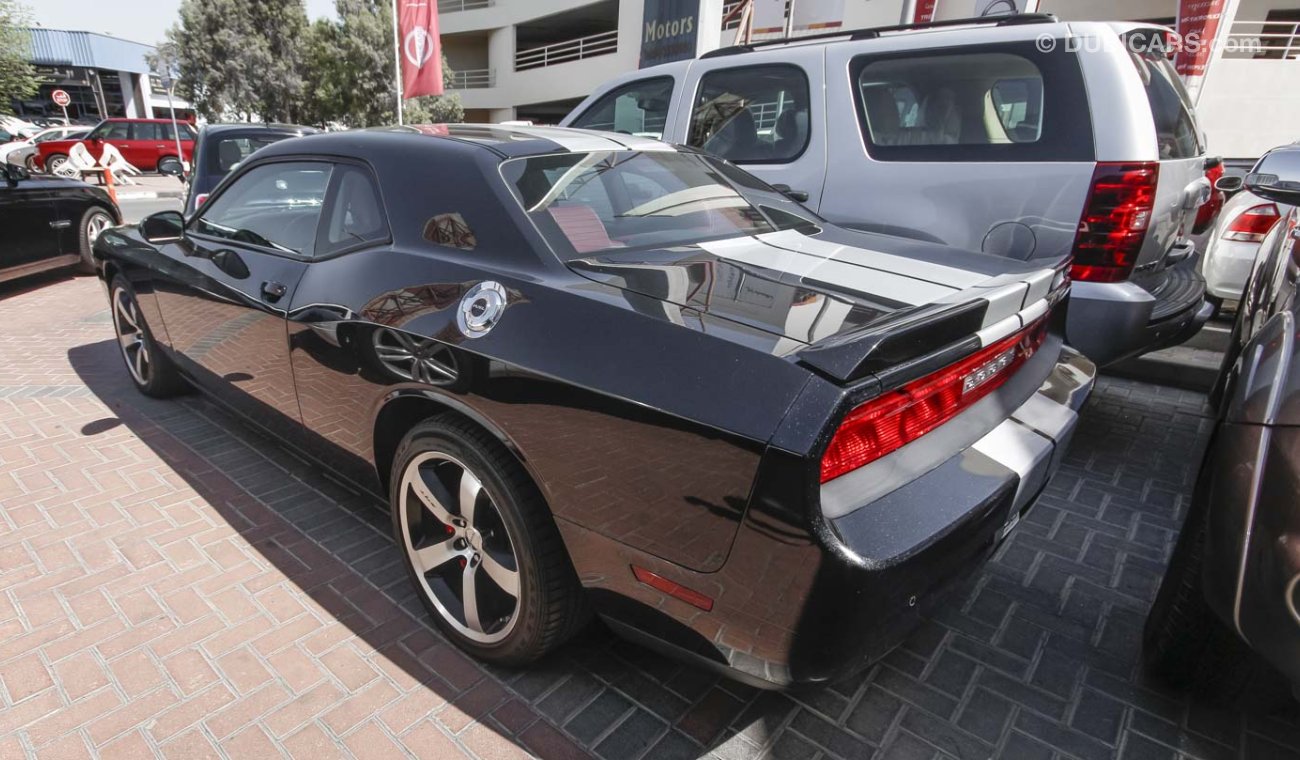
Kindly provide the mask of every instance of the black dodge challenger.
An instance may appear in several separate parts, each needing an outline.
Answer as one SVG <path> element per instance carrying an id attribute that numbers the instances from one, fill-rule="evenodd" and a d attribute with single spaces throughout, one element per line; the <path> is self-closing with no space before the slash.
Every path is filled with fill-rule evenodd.
<path id="1" fill-rule="evenodd" d="M 594 612 L 624 635 L 764 687 L 831 680 L 860 668 L 895 645 L 944 589 L 984 560 L 1035 500 L 1059 462 L 1093 381 L 1094 367 L 1060 341 L 1069 284 L 1066 272 L 914 241 L 838 229 L 726 161 L 632 136 L 546 128 L 431 126 L 308 136 L 266 146 L 233 172 L 189 218 L 169 211 L 102 235 L 95 247 L 127 370 L 142 393 L 162 397 L 195 385 L 331 470 L 388 501 L 397 544 L 423 601 L 448 638 L 475 656 L 501 664 L 526 664 L 559 644 Z"/>

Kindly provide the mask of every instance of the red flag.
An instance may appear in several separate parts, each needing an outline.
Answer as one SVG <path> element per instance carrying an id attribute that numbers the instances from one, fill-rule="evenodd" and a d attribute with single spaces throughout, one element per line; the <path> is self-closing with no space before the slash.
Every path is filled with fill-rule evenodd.
<path id="1" fill-rule="evenodd" d="M 403 98 L 412 98 L 424 95 L 442 95 L 444 91 L 436 0 L 397 0 L 398 8 L 403 94 Z"/>

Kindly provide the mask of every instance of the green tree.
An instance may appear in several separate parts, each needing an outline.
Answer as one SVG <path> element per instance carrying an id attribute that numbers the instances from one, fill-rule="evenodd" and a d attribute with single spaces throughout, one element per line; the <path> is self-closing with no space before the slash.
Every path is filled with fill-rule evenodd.
<path id="1" fill-rule="evenodd" d="M 30 37 L 26 28 L 30 23 L 25 7 L 12 0 L 0 0 L 0 113 L 12 113 L 12 102 L 29 98 L 36 94 L 39 85 L 35 71 L 30 62 Z"/>
<path id="2" fill-rule="evenodd" d="M 177 92 L 189 101 L 198 113 L 210 120 L 220 120 L 230 114 L 247 118 L 257 112 L 260 100 L 255 88 L 259 80 L 257 68 L 261 44 L 259 35 L 251 23 L 247 0 L 181 0 L 180 21 L 168 30 L 166 44 L 174 52 L 179 76 Z"/>
<path id="3" fill-rule="evenodd" d="M 303 42 L 307 35 L 308 23 L 303 0 L 246 0 L 249 24 L 257 33 L 249 41 L 245 53 L 248 64 L 248 75 L 251 79 L 257 102 L 254 110 L 266 121 L 296 121 L 304 109 Z"/>
<path id="4" fill-rule="evenodd" d="M 396 104 L 391 3 L 387 0 L 336 0 L 337 20 L 318 20 L 307 35 L 309 49 L 305 56 L 307 88 L 305 99 L 314 124 L 337 122 L 352 127 L 393 124 L 396 120 Z M 442 121 L 461 121 L 464 111 L 456 94 L 438 97 L 425 97 L 407 101 L 403 107 L 408 113 L 407 122 Z M 444 82 L 450 83 L 451 72 L 444 57 Z"/>

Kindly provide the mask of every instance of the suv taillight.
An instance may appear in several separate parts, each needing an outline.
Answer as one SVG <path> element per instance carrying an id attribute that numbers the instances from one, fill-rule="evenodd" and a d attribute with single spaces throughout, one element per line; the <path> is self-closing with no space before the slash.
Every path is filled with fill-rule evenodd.
<path id="1" fill-rule="evenodd" d="M 1253 206 L 1236 217 L 1231 224 L 1227 227 L 1222 236 L 1224 240 L 1240 242 L 1262 242 L 1270 230 L 1281 219 L 1278 207 L 1272 203 L 1266 203 Z"/>
<path id="2" fill-rule="evenodd" d="M 882 457 L 917 439 L 948 421 L 1002 385 L 1042 345 L 1047 335 L 1048 317 L 1043 317 L 1031 326 L 956 363 L 864 403 L 848 413 L 836 431 L 822 458 L 820 481 L 825 483 Z"/>
<path id="3" fill-rule="evenodd" d="M 1160 165 L 1155 162 L 1138 163 L 1099 163 L 1095 170 L 1089 195 L 1076 236 L 1071 276 L 1075 280 L 1089 282 L 1118 282 L 1126 280 L 1134 268 L 1152 217 Z"/>

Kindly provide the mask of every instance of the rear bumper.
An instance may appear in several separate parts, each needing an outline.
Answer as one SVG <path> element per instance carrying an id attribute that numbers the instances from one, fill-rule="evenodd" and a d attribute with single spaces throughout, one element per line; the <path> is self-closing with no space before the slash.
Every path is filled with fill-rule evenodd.
<path id="1" fill-rule="evenodd" d="M 866 666 L 898 644 L 926 614 L 945 599 L 947 591 L 972 575 L 1034 504 L 1062 460 L 1075 429 L 1079 410 L 1091 391 L 1096 367 L 1073 349 L 1063 348 L 1048 380 L 1000 424 L 969 447 L 927 473 L 831 522 L 843 551 L 828 557 L 807 602 L 791 656 L 791 673 L 794 681 L 828 681 Z M 868 492 L 879 477 L 869 466 L 822 486 L 827 498 L 847 498 L 853 491 Z"/>
<path id="2" fill-rule="evenodd" d="M 1203 263 L 1203 270 L 1208 294 L 1224 301 L 1236 301 L 1241 297 L 1260 248 L 1260 243 L 1240 242 L 1219 240 L 1205 257 Z"/>
<path id="3" fill-rule="evenodd" d="M 716 573 L 696 573 L 612 543 L 590 531 L 558 521 L 572 556 L 585 558 L 576 569 L 598 613 L 620 634 L 760 688 L 780 688 L 839 680 L 869 665 L 903 640 L 957 586 L 971 577 L 1035 502 L 1064 457 L 1082 406 L 1094 385 L 1095 365 L 1054 336 L 1022 371 L 1031 386 L 1015 392 L 1012 410 L 993 394 L 962 414 L 990 415 L 963 433 L 960 417 L 894 453 L 937 442 L 925 458 L 929 466 L 914 472 L 904 459 L 886 457 L 820 487 L 825 500 L 839 500 L 837 516 L 809 523 L 805 458 L 770 448 L 741 528 L 725 564 Z M 707 610 L 630 582 L 629 565 L 644 567 L 713 600 Z M 943 436 L 967 436 L 959 447 Z M 892 483 L 881 494 L 881 481 Z"/>
<path id="4" fill-rule="evenodd" d="M 1213 313 L 1204 300 L 1205 280 L 1189 267 L 1180 267 L 1169 271 L 1170 283 L 1156 296 L 1132 282 L 1110 283 L 1073 282 L 1067 331 L 1069 343 L 1101 367 L 1136 355 L 1180 343 L 1195 334 Z"/>

